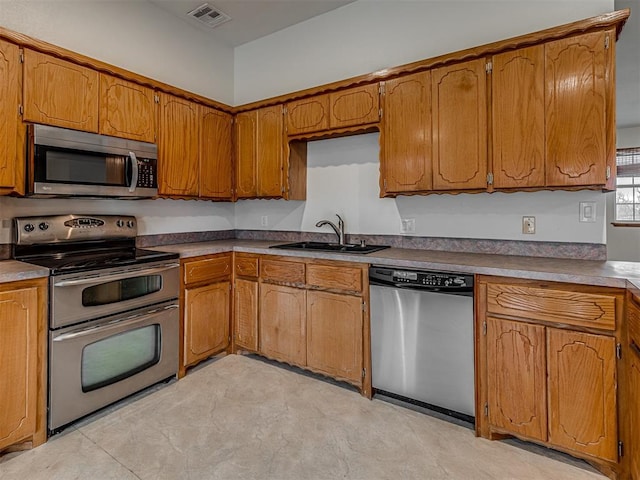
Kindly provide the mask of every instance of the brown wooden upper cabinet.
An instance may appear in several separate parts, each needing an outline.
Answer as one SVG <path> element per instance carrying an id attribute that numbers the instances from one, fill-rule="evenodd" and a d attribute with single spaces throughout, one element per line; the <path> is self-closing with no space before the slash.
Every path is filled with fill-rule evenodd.
<path id="1" fill-rule="evenodd" d="M 17 45 L 0 40 L 0 125 L 3 125 L 0 129 L 0 195 L 14 193 L 24 193 L 24 141 L 24 128 L 21 123 L 19 108 L 21 96 L 20 85 L 21 73 L 19 57 L 20 53 Z"/>
<path id="2" fill-rule="evenodd" d="M 492 59 L 492 74 L 493 188 L 503 188 L 605 186 L 612 184 L 612 160 L 615 155 L 612 133 L 615 114 L 612 110 L 612 63 L 615 33 L 611 31 L 599 31 L 495 55 Z"/>
<path id="3" fill-rule="evenodd" d="M 431 71 L 426 71 L 401 77 L 384 82 L 382 99 L 383 115 L 381 123 L 380 158 L 381 167 L 380 186 L 381 197 L 389 194 L 428 191 L 432 189 L 431 86 Z"/>
<path id="4" fill-rule="evenodd" d="M 287 135 L 293 136 L 305 133 L 316 132 L 377 123 L 380 117 L 379 98 L 379 84 L 375 83 L 312 97 L 287 103 L 286 107 L 287 115 Z"/>
<path id="5" fill-rule="evenodd" d="M 546 181 L 549 186 L 603 185 L 607 183 L 607 161 L 614 162 L 615 148 L 611 133 L 615 128 L 615 112 L 607 110 L 615 108 L 612 100 L 614 85 L 612 66 L 615 31 L 601 31 L 555 41 L 545 45 L 546 145 L 547 168 Z M 613 173 L 615 163 L 610 163 L 609 170 Z"/>
<path id="6" fill-rule="evenodd" d="M 222 200 L 232 200 L 233 157 L 232 138 L 232 125 L 233 117 L 227 113 L 201 105 L 200 110 L 201 126 L 199 152 L 199 166 L 200 170 L 199 183 L 199 197 L 204 198 Z"/>
<path id="7" fill-rule="evenodd" d="M 156 95 L 153 89 L 131 82 L 105 74 L 100 73 L 100 91 L 99 132 L 103 134 L 152 143 L 156 141 L 156 134 L 157 114 Z"/>
<path id="8" fill-rule="evenodd" d="M 160 93 L 160 116 L 158 146 L 158 191 L 159 195 L 172 196 L 197 197 L 199 189 L 198 183 L 199 163 L 199 142 L 200 126 L 199 105 L 172 95 Z"/>
<path id="9" fill-rule="evenodd" d="M 232 144 L 231 133 L 232 117 L 228 114 L 172 95 L 160 93 L 160 123 L 158 143 L 159 185 L 159 194 L 165 196 L 217 199 L 231 199 Z"/>
<path id="10" fill-rule="evenodd" d="M 23 98 L 24 106 L 23 121 L 51 125 L 97 133 L 98 129 L 99 75 L 97 71 L 66 61 L 28 49 L 24 49 L 24 65 Z"/>
<path id="11" fill-rule="evenodd" d="M 306 160 L 306 149 L 301 156 L 298 146 L 290 147 L 285 140 L 284 127 L 284 109 L 282 104 L 236 114 L 235 126 L 236 174 L 236 198 L 270 198 L 303 199 L 307 189 L 302 185 L 306 180 L 306 175 L 301 173 L 302 165 Z"/>
<path id="12" fill-rule="evenodd" d="M 479 59 L 434 69 L 432 73 L 433 190 L 473 190 L 487 188 L 487 107 L 486 84 L 486 59 Z"/>

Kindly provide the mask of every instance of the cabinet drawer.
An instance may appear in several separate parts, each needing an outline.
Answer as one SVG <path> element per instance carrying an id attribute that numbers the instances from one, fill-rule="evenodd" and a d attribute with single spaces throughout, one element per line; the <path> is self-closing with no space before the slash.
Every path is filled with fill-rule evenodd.
<path id="1" fill-rule="evenodd" d="M 362 292 L 362 270 L 359 268 L 340 266 L 318 265 L 307 265 L 307 285 L 325 288 Z"/>
<path id="2" fill-rule="evenodd" d="M 262 259 L 260 263 L 260 276 L 262 280 L 279 282 L 304 284 L 305 278 L 305 263 L 287 261 Z"/>
<path id="3" fill-rule="evenodd" d="M 516 285 L 494 284 L 487 284 L 487 311 L 491 313 L 560 323 L 609 330 L 615 330 L 615 297 L 609 295 L 530 287 Z"/>
<path id="4" fill-rule="evenodd" d="M 258 276 L 258 258 L 250 255 L 236 254 L 235 257 L 234 267 L 234 271 L 237 276 L 248 277 L 254 278 Z"/>
<path id="5" fill-rule="evenodd" d="M 228 277 L 231 273 L 231 262 L 230 255 L 224 255 L 222 256 L 216 256 L 198 259 L 199 260 L 188 261 L 184 263 L 184 284 L 187 285 L 214 279 Z"/>

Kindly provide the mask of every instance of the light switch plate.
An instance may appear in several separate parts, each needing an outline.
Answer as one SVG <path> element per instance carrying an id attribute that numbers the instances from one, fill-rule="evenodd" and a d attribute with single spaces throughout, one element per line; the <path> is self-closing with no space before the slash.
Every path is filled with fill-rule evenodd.
<path id="1" fill-rule="evenodd" d="M 596 202 L 579 202 L 579 222 L 585 222 L 592 223 L 596 221 Z"/>

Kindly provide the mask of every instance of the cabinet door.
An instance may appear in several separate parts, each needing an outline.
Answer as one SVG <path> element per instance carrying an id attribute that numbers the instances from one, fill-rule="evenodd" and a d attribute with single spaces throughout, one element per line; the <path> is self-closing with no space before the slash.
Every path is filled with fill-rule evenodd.
<path id="1" fill-rule="evenodd" d="M 31 50 L 24 49 L 24 112 L 23 117 L 24 121 L 52 125 L 91 132 L 98 133 L 98 93 L 99 89 L 98 72 L 60 59 Z"/>
<path id="2" fill-rule="evenodd" d="M 21 126 L 18 107 L 20 103 L 20 75 L 19 46 L 0 40 L 0 194 L 12 192 L 18 186 L 18 177 L 23 178 L 24 162 L 23 150 L 19 141 L 19 130 Z M 17 175 L 19 169 L 21 174 Z"/>
<path id="3" fill-rule="evenodd" d="M 544 186 L 545 179 L 544 170 L 545 139 L 544 134 L 545 117 L 544 104 L 544 47 L 540 45 L 508 52 L 494 56 L 492 61 L 493 65 L 492 77 L 493 161 L 494 187 L 501 188 L 536 187 Z"/>
<path id="4" fill-rule="evenodd" d="M 242 348 L 252 351 L 258 351 L 258 282 L 241 279 L 235 279 L 234 304 L 234 337 L 236 346 Z"/>
<path id="5" fill-rule="evenodd" d="M 518 434 L 534 439 L 547 441 L 547 413 L 545 337 L 545 330 L 543 326 L 497 319 L 488 316 L 487 321 L 487 339 L 489 424 L 501 430 Z"/>
<path id="6" fill-rule="evenodd" d="M 232 115 L 207 107 L 201 106 L 201 124 L 199 154 L 200 158 L 200 183 L 199 194 L 200 198 L 224 199 L 232 199 L 232 177 L 233 173 L 232 150 Z"/>
<path id="7" fill-rule="evenodd" d="M 185 323 L 184 349 L 185 355 L 184 364 L 189 365 L 208 357 L 225 349 L 229 343 L 230 307 L 230 282 L 227 281 L 185 290 Z"/>
<path id="8" fill-rule="evenodd" d="M 190 196 L 194 197 L 198 195 L 199 147 L 199 105 L 180 98 L 165 94 L 161 94 L 159 139 L 158 144 L 158 168 L 159 194 L 170 196 Z"/>
<path id="9" fill-rule="evenodd" d="M 260 286 L 260 305 L 259 309 L 260 327 L 260 352 L 268 357 L 296 365 L 306 366 L 306 290 L 263 283 Z"/>
<path id="10" fill-rule="evenodd" d="M 0 373 L 0 449 L 25 439 L 34 433 L 36 426 L 38 353 L 37 288 L 28 288 L 19 290 L 0 292 Z"/>
<path id="11" fill-rule="evenodd" d="M 480 59 L 435 69 L 432 73 L 432 116 L 433 138 L 433 190 L 446 190 L 483 189 L 487 187 L 487 123 L 486 78 L 485 59 Z"/>
<path id="12" fill-rule="evenodd" d="M 237 198 L 249 198 L 257 196 L 256 140 L 257 126 L 257 111 L 239 112 L 235 117 L 235 147 L 236 151 L 235 160 L 236 194 Z"/>
<path id="13" fill-rule="evenodd" d="M 380 152 L 381 172 L 381 194 L 427 191 L 432 189 L 432 148 L 431 125 L 431 72 L 427 71 L 402 77 L 385 82 L 382 100 L 383 106 L 383 114 L 381 126 Z"/>
<path id="14" fill-rule="evenodd" d="M 632 480 L 640 480 L 640 305 L 636 295 L 627 295 L 627 337 L 626 346 L 622 355 L 626 365 L 628 379 L 626 408 L 621 405 L 621 412 L 627 411 L 627 425 L 622 425 L 626 429 L 628 441 L 625 441 L 625 454 L 629 459 L 629 468 Z"/>
<path id="15" fill-rule="evenodd" d="M 611 337 L 547 328 L 548 340 L 549 438 L 549 442 L 554 445 L 585 453 L 600 458 L 617 462 L 616 370 L 615 339 Z"/>
<path id="16" fill-rule="evenodd" d="M 330 113 L 329 126 L 331 129 L 375 123 L 379 121 L 379 84 L 376 83 L 329 94 L 329 109 Z"/>
<path id="17" fill-rule="evenodd" d="M 363 349 L 362 343 L 363 313 L 361 297 L 350 296 L 318 291 L 308 291 L 307 296 L 307 365 L 332 377 L 347 380 L 358 385 L 362 385 Z"/>
<path id="18" fill-rule="evenodd" d="M 313 97 L 287 103 L 286 107 L 287 113 L 287 134 L 290 135 L 326 130 L 329 128 L 329 99 L 328 95 L 321 95 Z"/>
<path id="19" fill-rule="evenodd" d="M 100 74 L 100 103 L 99 130 L 101 134 L 114 136 L 152 143 L 156 141 L 157 106 L 154 91 L 150 88 L 105 74 Z"/>
<path id="20" fill-rule="evenodd" d="M 610 154 L 607 144 L 607 124 L 606 120 L 607 92 L 605 79 L 611 70 L 611 57 L 605 49 L 605 32 L 596 32 L 551 42 L 545 45 L 546 83 L 546 152 L 547 166 L 546 171 L 547 185 L 553 186 L 594 185 L 606 183 L 606 160 Z"/>
<path id="21" fill-rule="evenodd" d="M 283 175 L 284 130 L 283 125 L 283 105 L 275 105 L 277 106 L 262 108 L 257 111 L 256 155 L 258 196 L 263 197 L 282 197 L 284 192 Z"/>

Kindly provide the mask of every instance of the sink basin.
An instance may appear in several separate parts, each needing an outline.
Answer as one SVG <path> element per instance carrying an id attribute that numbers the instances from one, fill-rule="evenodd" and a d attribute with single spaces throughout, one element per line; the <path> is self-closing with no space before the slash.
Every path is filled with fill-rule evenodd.
<path id="1" fill-rule="evenodd" d="M 279 249 L 301 250 L 310 251 L 319 251 L 339 253 L 366 254 L 388 248 L 388 246 L 372 245 L 346 244 L 342 245 L 335 243 L 316 242 L 309 241 L 305 242 L 300 242 L 276 245 L 271 246 L 270 248 Z"/>

